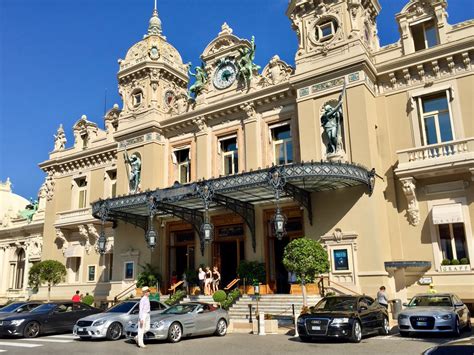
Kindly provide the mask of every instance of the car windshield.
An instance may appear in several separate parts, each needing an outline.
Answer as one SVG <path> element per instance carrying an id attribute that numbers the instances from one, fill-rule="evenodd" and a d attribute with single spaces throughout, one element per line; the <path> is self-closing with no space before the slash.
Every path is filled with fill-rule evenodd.
<path id="1" fill-rule="evenodd" d="M 33 309 L 31 312 L 47 312 L 53 310 L 55 307 L 56 309 L 57 304 L 51 303 L 47 303 L 49 304 L 43 304 Z"/>
<path id="2" fill-rule="evenodd" d="M 410 303 L 407 305 L 410 307 L 452 307 L 452 302 L 450 297 L 448 296 L 428 295 L 426 296 L 415 296 L 415 297 L 411 299 Z"/>
<path id="3" fill-rule="evenodd" d="M 188 304 L 180 304 L 182 305 L 177 305 L 169 308 L 162 313 L 163 314 L 184 314 L 189 313 L 194 311 L 197 306 L 196 305 Z"/>
<path id="4" fill-rule="evenodd" d="M 123 302 L 121 303 L 116 305 L 106 311 L 106 313 L 127 313 L 135 306 L 136 302 Z"/>
<path id="5" fill-rule="evenodd" d="M 352 297 L 330 297 L 322 299 L 315 307 L 314 310 L 335 311 L 352 311 L 356 309 L 356 298 Z"/>
<path id="6" fill-rule="evenodd" d="M 12 312 L 16 310 L 19 307 L 25 304 L 23 303 L 13 303 L 1 308 L 0 307 L 0 312 Z"/>

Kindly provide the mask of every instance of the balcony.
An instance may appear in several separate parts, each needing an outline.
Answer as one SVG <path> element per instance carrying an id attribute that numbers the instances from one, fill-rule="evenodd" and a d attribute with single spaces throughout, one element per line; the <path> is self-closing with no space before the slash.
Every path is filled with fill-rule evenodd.
<path id="1" fill-rule="evenodd" d="M 91 213 L 92 210 L 90 206 L 86 208 L 78 209 L 66 211 L 58 212 L 57 217 L 55 223 L 55 227 L 64 227 L 71 226 L 88 223 L 95 221 L 95 220 Z"/>
<path id="2" fill-rule="evenodd" d="M 464 139 L 419 147 L 397 151 L 399 163 L 395 170 L 396 176 L 401 177 L 425 178 L 432 176 L 449 175 L 453 174 L 470 172 L 474 174 L 474 137 Z"/>

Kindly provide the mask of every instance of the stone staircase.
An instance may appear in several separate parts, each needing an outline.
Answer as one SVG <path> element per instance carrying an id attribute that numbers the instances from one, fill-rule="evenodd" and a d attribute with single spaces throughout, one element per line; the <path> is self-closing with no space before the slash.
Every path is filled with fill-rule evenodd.
<path id="1" fill-rule="evenodd" d="M 289 318 L 293 316 L 292 309 L 292 304 L 295 304 L 295 311 L 298 316 L 303 305 L 303 298 L 301 295 L 279 294 L 270 294 L 268 295 L 261 295 L 258 304 L 259 311 L 271 315 L 276 318 Z M 257 303 L 254 297 L 249 295 L 244 295 L 229 309 L 229 315 L 232 320 L 249 320 L 249 305 L 252 305 L 252 317 L 255 316 Z M 321 298 L 320 296 L 310 295 L 307 298 L 308 307 L 316 304 Z"/>
<path id="2" fill-rule="evenodd" d="M 198 302 L 211 303 L 215 303 L 212 296 L 202 295 L 189 295 L 185 297 L 181 302 Z"/>

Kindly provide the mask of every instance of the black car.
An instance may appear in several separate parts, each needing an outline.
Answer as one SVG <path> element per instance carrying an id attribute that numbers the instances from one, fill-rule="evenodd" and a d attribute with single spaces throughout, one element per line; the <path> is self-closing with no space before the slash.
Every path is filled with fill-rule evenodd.
<path id="1" fill-rule="evenodd" d="M 0 319 L 13 315 L 21 313 L 29 312 L 33 309 L 37 307 L 43 303 L 40 302 L 13 302 L 1 308 L 0 309 Z"/>
<path id="2" fill-rule="evenodd" d="M 66 332 L 72 330 L 74 325 L 78 319 L 85 317 L 89 315 L 102 312 L 101 310 L 87 305 L 83 303 L 74 303 L 70 301 L 64 302 L 56 302 L 46 303 L 34 308 L 31 312 L 13 315 L 0 320 L 0 336 L 23 336 L 29 338 L 34 338 L 41 334 Z"/>
<path id="3" fill-rule="evenodd" d="M 471 337 L 453 341 L 438 345 L 425 351 L 422 355 L 449 355 L 453 354 L 460 355 L 470 355 L 474 354 L 474 338 Z"/>
<path id="4" fill-rule="evenodd" d="M 376 332 L 383 334 L 389 334 L 390 330 L 388 313 L 386 308 L 380 305 L 371 298 L 367 296 L 331 296 L 324 298 L 313 307 L 310 308 L 310 313 L 300 315 L 297 321 L 297 325 L 299 336 L 301 341 L 305 342 L 309 341 L 313 338 L 322 338 L 329 337 L 349 339 L 354 342 L 360 342 L 363 335 Z"/>

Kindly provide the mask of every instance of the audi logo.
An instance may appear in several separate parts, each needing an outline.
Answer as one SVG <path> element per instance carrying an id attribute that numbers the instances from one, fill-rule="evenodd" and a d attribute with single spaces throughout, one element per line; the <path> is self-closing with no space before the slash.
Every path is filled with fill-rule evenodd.
<path id="1" fill-rule="evenodd" d="M 322 322 L 319 320 L 312 320 L 311 323 L 314 324 L 319 324 Z"/>

